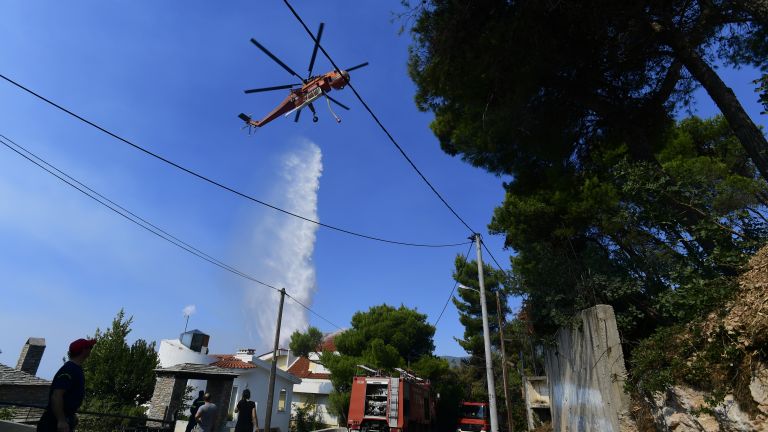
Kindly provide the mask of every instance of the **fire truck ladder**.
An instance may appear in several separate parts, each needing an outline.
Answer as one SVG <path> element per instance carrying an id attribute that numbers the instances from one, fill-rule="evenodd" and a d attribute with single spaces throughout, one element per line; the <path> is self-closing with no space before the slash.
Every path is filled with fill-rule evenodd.
<path id="1" fill-rule="evenodd" d="M 397 428 L 398 426 L 399 400 L 399 378 L 390 377 L 390 388 L 389 397 L 388 424 L 390 429 Z"/>

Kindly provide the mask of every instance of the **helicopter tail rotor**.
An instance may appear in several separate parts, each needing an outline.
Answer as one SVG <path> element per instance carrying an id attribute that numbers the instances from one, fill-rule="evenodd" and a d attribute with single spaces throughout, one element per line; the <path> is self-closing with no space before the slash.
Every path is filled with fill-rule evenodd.
<path id="1" fill-rule="evenodd" d="M 249 116 L 243 113 L 240 113 L 237 117 L 244 121 L 249 128 L 252 127 L 259 127 L 261 126 L 260 122 L 254 120 Z"/>

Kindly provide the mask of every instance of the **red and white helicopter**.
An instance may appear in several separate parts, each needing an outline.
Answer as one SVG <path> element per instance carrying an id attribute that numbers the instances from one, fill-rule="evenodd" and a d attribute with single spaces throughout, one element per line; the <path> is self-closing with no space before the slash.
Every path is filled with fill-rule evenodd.
<path id="1" fill-rule="evenodd" d="M 317 123 L 318 119 L 313 102 L 322 97 L 326 98 L 330 110 L 337 122 L 342 120 L 332 111 L 330 103 L 332 102 L 347 110 L 351 109 L 327 94 L 331 91 L 343 89 L 349 81 L 349 72 L 367 66 L 367 62 L 348 68 L 339 72 L 334 70 L 321 75 L 313 76 L 312 72 L 324 26 L 321 22 L 317 35 L 315 44 L 309 65 L 307 78 L 304 79 L 252 37 L 251 42 L 279 65 L 291 74 L 301 80 L 301 83 L 290 84 L 245 90 L 246 94 L 285 89 L 290 89 L 287 97 L 273 110 L 260 120 L 255 120 L 242 112 L 238 117 L 250 127 L 261 127 L 282 115 L 288 116 L 295 112 L 294 121 L 298 122 L 302 109 L 308 107 L 313 115 L 313 121 Z"/>

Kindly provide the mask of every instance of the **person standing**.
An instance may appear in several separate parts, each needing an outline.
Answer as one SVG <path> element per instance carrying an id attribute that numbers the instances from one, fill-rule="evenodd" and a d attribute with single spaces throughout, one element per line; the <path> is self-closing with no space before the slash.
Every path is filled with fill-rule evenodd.
<path id="1" fill-rule="evenodd" d="M 254 432 L 254 426 L 258 432 L 258 423 L 256 413 L 256 407 L 255 402 L 250 401 L 251 394 L 249 389 L 245 389 L 242 394 L 242 398 L 238 403 L 235 409 L 235 413 L 238 413 L 237 422 L 235 428 L 235 432 Z"/>
<path id="2" fill-rule="evenodd" d="M 85 379 L 83 366 L 97 340 L 89 339 L 77 339 L 70 344 L 68 353 L 69 359 L 55 374 L 50 387 L 47 406 L 37 425 L 37 432 L 73 432 L 77 424 L 76 412 L 80 408 L 85 396 Z"/>
<path id="3" fill-rule="evenodd" d="M 185 432 L 191 432 L 191 431 L 197 423 L 195 416 L 198 410 L 201 406 L 205 404 L 204 397 L 204 391 L 200 390 L 197 398 L 192 403 L 190 410 L 190 414 L 189 420 L 187 424 Z"/>
<path id="4" fill-rule="evenodd" d="M 211 397 L 210 393 L 205 393 L 204 398 L 204 404 L 197 411 L 195 418 L 199 427 L 202 432 L 212 432 L 216 421 L 217 408 L 215 404 L 211 403 Z"/>

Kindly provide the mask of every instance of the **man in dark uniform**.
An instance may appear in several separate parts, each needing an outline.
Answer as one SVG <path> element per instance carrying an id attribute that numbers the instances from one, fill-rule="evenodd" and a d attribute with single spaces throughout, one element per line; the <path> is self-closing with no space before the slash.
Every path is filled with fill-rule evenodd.
<path id="1" fill-rule="evenodd" d="M 199 393 L 198 398 L 193 401 L 190 410 L 191 415 L 188 421 L 185 432 L 190 432 L 194 427 L 197 423 L 195 416 L 196 416 L 197 411 L 201 406 L 205 404 L 204 397 L 205 392 L 201 390 Z"/>
<path id="2" fill-rule="evenodd" d="M 96 340 L 79 339 L 70 343 L 68 355 L 70 360 L 63 365 L 54 376 L 49 392 L 49 402 L 37 426 L 37 432 L 73 432 L 77 422 L 76 414 L 85 396 L 85 379 L 82 366 L 90 354 Z"/>

